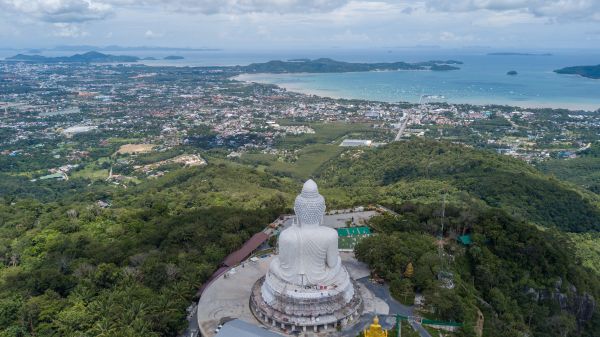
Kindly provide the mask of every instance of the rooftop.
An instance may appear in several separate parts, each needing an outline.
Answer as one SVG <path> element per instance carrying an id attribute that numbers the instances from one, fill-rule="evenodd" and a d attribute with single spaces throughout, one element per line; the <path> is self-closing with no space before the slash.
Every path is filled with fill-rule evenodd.
<path id="1" fill-rule="evenodd" d="M 223 262 L 223 266 L 232 267 L 237 265 L 245 259 L 255 250 L 263 243 L 268 240 L 269 236 L 267 233 L 261 231 L 261 232 L 255 234 L 247 241 L 244 244 L 240 249 L 234 252 L 227 256 Z"/>

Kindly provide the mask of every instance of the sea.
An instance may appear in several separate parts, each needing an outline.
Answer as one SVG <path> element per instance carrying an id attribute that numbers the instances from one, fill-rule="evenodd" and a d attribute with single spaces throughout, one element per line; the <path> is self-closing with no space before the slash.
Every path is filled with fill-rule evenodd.
<path id="1" fill-rule="evenodd" d="M 176 51 L 162 50 L 129 50 L 121 51 L 99 50 L 104 53 L 158 58 L 140 62 L 152 66 L 211 66 L 246 65 L 250 63 L 303 58 L 314 59 L 324 57 L 346 62 L 416 62 L 434 60 L 455 60 L 463 62 L 460 70 L 439 72 L 427 71 L 393 71 L 307 74 L 248 74 L 237 76 L 237 80 L 274 84 L 292 91 L 336 98 L 363 99 L 390 102 L 419 102 L 423 96 L 425 101 L 439 101 L 482 105 L 497 104 L 525 107 L 560 108 L 595 111 L 600 109 L 600 80 L 573 75 L 555 74 L 553 70 L 568 66 L 600 64 L 600 50 L 511 50 L 487 48 L 467 48 L 455 49 L 433 48 L 361 48 L 351 49 L 332 48 L 328 49 L 282 50 L 180 50 Z M 42 51 L 45 56 L 70 55 L 88 50 L 54 51 Z M 531 55 L 489 55 L 498 52 L 519 52 Z M 167 55 L 182 55 L 184 60 L 162 60 Z M 0 58 L 15 55 L 14 51 L 0 50 Z M 512 76 L 506 74 L 513 70 L 519 74 Z"/>

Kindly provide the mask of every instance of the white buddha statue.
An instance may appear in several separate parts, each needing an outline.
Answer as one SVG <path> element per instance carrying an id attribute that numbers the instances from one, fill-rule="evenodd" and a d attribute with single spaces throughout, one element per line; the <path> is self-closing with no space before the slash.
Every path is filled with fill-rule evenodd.
<path id="1" fill-rule="evenodd" d="M 319 194 L 317 185 L 313 180 L 309 180 L 304 184 L 301 194 L 296 197 L 294 208 L 297 219 L 292 226 L 282 231 L 279 237 L 279 256 L 274 259 L 270 266 L 270 271 L 286 282 L 297 285 L 325 285 L 333 281 L 340 272 L 346 273 L 341 267 L 341 261 L 338 251 L 338 234 L 333 228 L 321 226 L 326 208 L 324 198 Z"/>
<path id="2" fill-rule="evenodd" d="M 251 298 L 251 306 L 257 317 L 270 324 L 280 324 L 282 328 L 287 325 L 308 327 L 320 325 L 332 327 L 336 324 L 344 324 L 355 317 L 362 309 L 362 300 L 359 293 L 355 292 L 354 284 L 342 263 L 338 250 L 338 235 L 336 230 L 322 225 L 326 207 L 324 199 L 319 193 L 316 183 L 311 179 L 304 184 L 301 194 L 297 196 L 294 206 L 296 217 L 292 225 L 280 233 L 278 242 L 279 252 L 270 263 L 269 270 L 263 279 L 259 280 Z"/>

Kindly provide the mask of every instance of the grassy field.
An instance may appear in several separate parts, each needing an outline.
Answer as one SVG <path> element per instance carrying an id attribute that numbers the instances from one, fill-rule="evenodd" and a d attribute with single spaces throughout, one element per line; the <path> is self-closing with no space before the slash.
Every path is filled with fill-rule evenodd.
<path id="1" fill-rule="evenodd" d="M 140 140 L 137 138 L 125 138 L 111 137 L 113 138 L 108 138 L 106 141 L 110 144 L 120 144 L 135 143 Z"/>
<path id="2" fill-rule="evenodd" d="M 73 172 L 71 176 L 73 178 L 86 178 L 92 180 L 105 180 L 108 176 L 108 169 L 101 169 L 94 164 L 89 164 L 84 169 L 77 171 Z"/>
<path id="3" fill-rule="evenodd" d="M 275 146 L 279 149 L 289 151 L 284 154 L 278 155 L 259 153 L 247 153 L 242 156 L 241 163 L 253 166 L 260 170 L 268 170 L 277 174 L 300 179 L 306 179 L 312 176 L 320 167 L 325 162 L 339 155 L 345 149 L 338 147 L 343 138 L 355 138 L 382 139 L 385 135 L 385 131 L 374 129 L 369 123 L 358 123 L 330 122 L 309 124 L 315 130 L 315 134 L 289 135 L 281 139 Z M 294 121 L 286 120 L 280 120 L 281 125 L 293 125 Z"/>
<path id="4" fill-rule="evenodd" d="M 248 153 L 243 155 L 241 159 L 242 163 L 251 165 L 255 165 L 262 169 L 269 170 L 280 175 L 291 176 L 297 178 L 305 179 L 311 177 L 318 168 L 326 161 L 338 155 L 343 149 L 336 145 L 314 144 L 316 145 L 308 145 L 301 149 L 296 153 L 297 159 L 285 159 L 276 155 L 257 153 Z"/>
<path id="5" fill-rule="evenodd" d="M 108 177 L 109 169 L 104 165 L 105 168 L 102 168 L 103 164 L 112 162 L 109 157 L 102 157 L 92 163 L 87 164 L 84 168 L 73 172 L 68 175 L 72 178 L 81 178 L 93 180 L 104 180 Z"/>
<path id="6" fill-rule="evenodd" d="M 281 139 L 277 145 L 280 147 L 291 148 L 295 148 L 310 144 L 339 144 L 343 138 L 366 138 L 370 139 L 374 138 L 379 139 L 386 136 L 386 131 L 378 129 L 374 129 L 371 124 L 367 123 L 328 122 L 330 123 L 315 123 L 308 125 L 315 130 L 315 134 L 289 135 Z M 281 125 L 287 124 L 280 121 Z"/>
<path id="7" fill-rule="evenodd" d="M 117 153 L 122 154 L 126 154 L 145 153 L 149 152 L 156 146 L 153 144 L 123 144 L 125 145 L 121 145 Z"/>

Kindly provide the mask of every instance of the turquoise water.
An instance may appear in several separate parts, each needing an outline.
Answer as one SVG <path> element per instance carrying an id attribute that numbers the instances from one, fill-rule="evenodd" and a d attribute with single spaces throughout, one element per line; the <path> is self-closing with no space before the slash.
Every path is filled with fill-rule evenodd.
<path id="1" fill-rule="evenodd" d="M 566 66 L 600 64 L 600 56 L 588 55 L 516 56 L 491 56 L 483 55 L 453 55 L 443 59 L 453 58 L 464 62 L 460 70 L 444 72 L 416 71 L 399 71 L 356 73 L 312 74 L 256 74 L 239 76 L 239 80 L 276 84 L 293 91 L 338 98 L 354 98 L 393 102 L 401 101 L 418 102 L 422 94 L 444 96 L 438 100 L 453 103 L 488 104 L 503 104 L 526 107 L 557 107 L 574 109 L 595 110 L 600 109 L 600 81 L 573 75 L 559 75 L 552 71 Z M 515 76 L 505 75 L 509 70 L 516 70 L 519 74 Z"/>
<path id="2" fill-rule="evenodd" d="M 266 50 L 254 51 L 230 50 L 208 51 L 102 51 L 106 53 L 133 55 L 142 57 L 151 56 L 159 58 L 169 55 L 181 55 L 186 59 L 171 61 L 161 60 L 140 62 L 152 66 L 189 66 L 244 65 L 255 62 L 265 62 L 271 60 L 285 60 L 293 58 L 312 58 L 326 57 L 349 62 L 384 62 L 403 61 L 410 62 L 453 59 L 464 62 L 460 70 L 447 72 L 405 71 L 323 74 L 263 74 L 243 75 L 239 79 L 280 85 L 290 90 L 339 98 L 355 98 L 394 102 L 401 101 L 418 102 L 421 95 L 442 95 L 444 101 L 455 103 L 488 104 L 504 104 L 527 107 L 559 107 L 575 109 L 596 110 L 600 108 L 600 80 L 589 79 L 577 76 L 555 74 L 553 70 L 567 66 L 600 64 L 600 51 L 547 50 L 530 52 L 535 53 L 551 52 L 553 56 L 490 56 L 486 53 L 507 50 L 425 49 L 363 49 L 345 50 L 332 48 L 325 50 Z M 75 52 L 51 52 L 42 54 L 47 56 L 70 55 Z M 0 57 L 14 55 L 16 51 L 2 50 Z M 511 69 L 520 73 L 516 76 L 505 75 Z"/>

